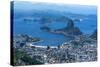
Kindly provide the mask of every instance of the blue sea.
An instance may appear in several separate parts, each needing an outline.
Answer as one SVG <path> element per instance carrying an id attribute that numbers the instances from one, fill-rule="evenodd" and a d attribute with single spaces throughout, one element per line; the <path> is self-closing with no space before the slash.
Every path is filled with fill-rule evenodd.
<path id="1" fill-rule="evenodd" d="M 14 35 L 22 34 L 26 34 L 30 36 L 37 37 L 41 38 L 43 41 L 38 43 L 34 43 L 37 45 L 46 45 L 55 46 L 60 45 L 65 42 L 70 40 L 71 38 L 65 36 L 60 34 L 55 34 L 41 30 L 40 27 L 42 27 L 44 24 L 41 24 L 42 21 L 40 19 L 45 17 L 49 17 L 49 18 L 53 19 L 52 22 L 53 23 L 48 23 L 48 20 L 45 24 L 46 24 L 52 29 L 60 29 L 66 27 L 67 23 L 64 21 L 63 20 L 59 21 L 55 21 L 54 18 L 58 18 L 62 16 L 68 17 L 69 18 L 73 20 L 76 27 L 78 27 L 84 34 L 88 34 L 90 35 L 95 31 L 93 30 L 97 29 L 97 24 L 96 7 L 94 6 L 88 6 L 84 5 L 86 6 L 80 5 L 67 5 L 69 6 L 65 5 L 49 4 L 41 3 L 43 4 L 39 3 L 41 4 L 35 3 L 36 4 L 32 3 L 25 3 L 23 2 L 21 3 L 18 2 L 14 3 L 14 19 L 13 23 L 14 29 L 13 31 Z M 78 9 L 81 8 L 82 10 L 82 11 Z M 85 11 L 89 11 L 90 12 L 85 12 Z"/>

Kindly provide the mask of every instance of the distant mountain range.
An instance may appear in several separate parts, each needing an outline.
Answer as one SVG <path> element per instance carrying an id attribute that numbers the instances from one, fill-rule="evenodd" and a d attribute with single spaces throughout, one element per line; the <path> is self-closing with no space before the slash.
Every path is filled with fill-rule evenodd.
<path id="1" fill-rule="evenodd" d="M 27 15 L 31 16 L 35 15 L 33 16 L 57 16 L 55 17 L 59 16 L 63 16 L 75 14 L 78 15 L 96 15 L 97 10 L 96 12 L 96 6 L 81 5 L 72 5 L 58 4 L 44 3 L 35 3 L 20 1 L 15 1 L 14 4 L 14 12 L 15 16 L 19 17 L 20 16 L 29 16 Z"/>

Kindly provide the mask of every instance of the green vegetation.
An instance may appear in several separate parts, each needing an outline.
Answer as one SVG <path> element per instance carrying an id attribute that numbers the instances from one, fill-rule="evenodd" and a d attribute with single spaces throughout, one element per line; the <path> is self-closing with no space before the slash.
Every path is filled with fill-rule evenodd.
<path id="1" fill-rule="evenodd" d="M 93 39 L 97 40 L 97 28 L 90 37 Z"/>
<path id="2" fill-rule="evenodd" d="M 21 34 L 21 37 L 25 39 L 25 42 L 35 42 L 40 41 L 40 38 L 28 36 L 27 34 Z"/>
<path id="3" fill-rule="evenodd" d="M 40 64 L 44 64 L 41 62 L 36 60 L 36 58 L 32 58 L 27 54 L 26 53 L 24 50 L 21 50 L 15 49 L 14 54 L 14 65 L 17 65 L 15 66 L 20 65 L 30 65 L 35 64 L 33 65 Z"/>

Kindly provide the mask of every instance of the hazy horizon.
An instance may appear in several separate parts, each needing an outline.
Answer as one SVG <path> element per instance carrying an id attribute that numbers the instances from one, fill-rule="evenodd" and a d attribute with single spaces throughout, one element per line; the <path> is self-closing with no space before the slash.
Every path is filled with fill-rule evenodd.
<path id="1" fill-rule="evenodd" d="M 92 14 L 96 14 L 97 12 L 97 7 L 96 6 L 82 5 L 68 4 L 57 4 L 51 3 L 47 3 L 35 2 L 37 3 L 33 2 L 35 3 L 31 2 L 27 2 L 23 1 L 19 2 L 18 1 L 14 1 L 14 9 L 17 13 L 17 10 L 18 12 L 25 11 L 32 11 L 36 10 L 40 11 L 53 10 L 61 12 L 65 12 L 79 14 L 88 14 L 88 15 Z M 19 9 L 20 11 L 18 11 Z"/>

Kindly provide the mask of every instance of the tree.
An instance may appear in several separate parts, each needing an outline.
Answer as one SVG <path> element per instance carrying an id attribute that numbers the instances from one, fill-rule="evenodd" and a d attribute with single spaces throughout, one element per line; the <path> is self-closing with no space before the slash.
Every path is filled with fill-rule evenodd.
<path id="1" fill-rule="evenodd" d="M 60 45 L 58 45 L 58 49 L 60 49 Z"/>
<path id="2" fill-rule="evenodd" d="M 50 46 L 47 46 L 47 50 L 51 49 L 50 48 Z"/>

